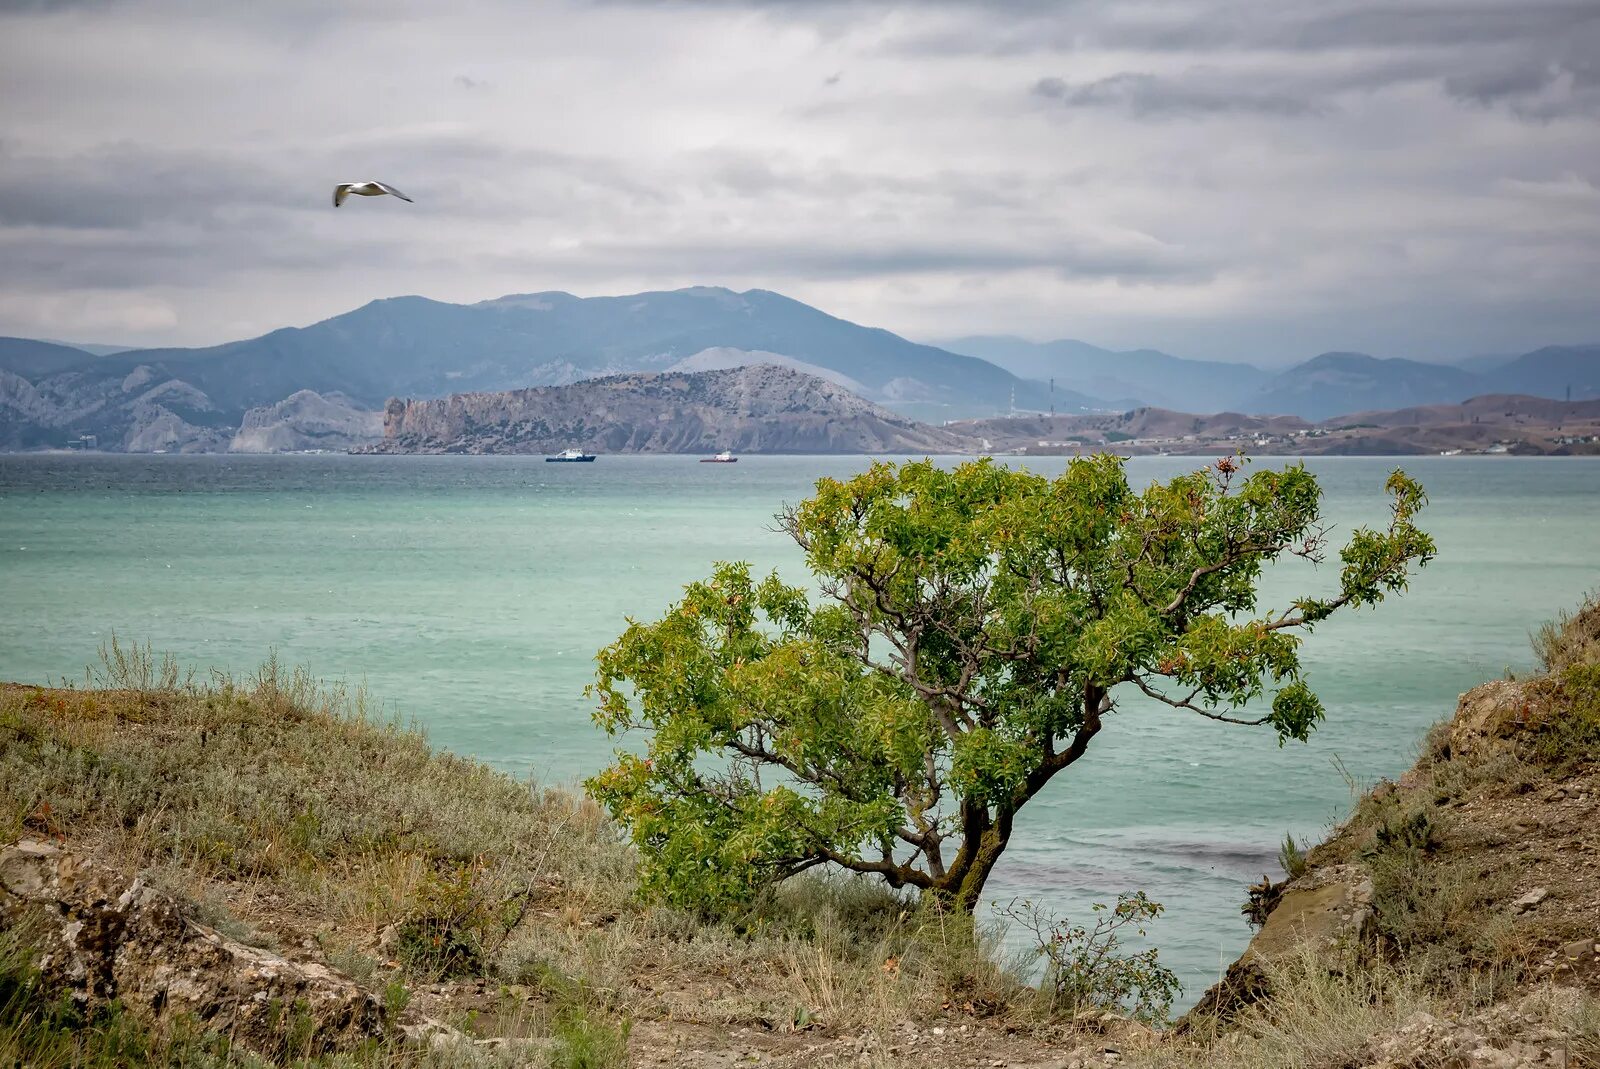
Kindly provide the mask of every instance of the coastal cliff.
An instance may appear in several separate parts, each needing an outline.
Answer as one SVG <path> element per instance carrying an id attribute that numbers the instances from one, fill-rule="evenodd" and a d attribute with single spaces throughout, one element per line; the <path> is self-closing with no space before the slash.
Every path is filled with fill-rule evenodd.
<path id="1" fill-rule="evenodd" d="M 311 390 L 301 390 L 277 404 L 252 409 L 245 414 L 239 430 L 228 444 L 229 452 L 266 453 L 313 450 L 344 450 L 377 440 L 381 434 L 382 417 L 381 413 L 361 409 L 341 394 L 321 395 Z"/>
<path id="2" fill-rule="evenodd" d="M 438 400 L 409 401 L 392 398 L 385 407 L 383 441 L 363 451 L 403 453 L 552 453 L 569 447 L 608 453 L 705 453 L 727 449 L 747 453 L 956 453 L 970 449 L 967 439 L 945 430 L 910 421 L 817 377 L 780 365 L 750 365 L 712 371 L 614 375 L 568 385 L 489 393 L 458 394 Z"/>
<path id="3" fill-rule="evenodd" d="M 1342 1065 L 1396 1067 L 1457 1065 L 1502 1068 L 1600 1066 L 1600 792 L 1600 601 L 1591 598 L 1579 611 L 1545 627 L 1534 637 L 1543 672 L 1488 682 L 1460 696 L 1454 717 L 1434 727 L 1415 765 L 1395 781 L 1381 781 L 1359 797 L 1349 818 L 1304 855 L 1289 841 L 1282 856 L 1289 878 L 1279 884 L 1264 875 L 1242 910 L 1261 928 L 1239 959 L 1179 1024 L 1179 1032 L 1253 1027 L 1331 976 L 1348 975 L 1399 1004 L 1388 1021 L 1364 1022 L 1372 1033 Z"/>

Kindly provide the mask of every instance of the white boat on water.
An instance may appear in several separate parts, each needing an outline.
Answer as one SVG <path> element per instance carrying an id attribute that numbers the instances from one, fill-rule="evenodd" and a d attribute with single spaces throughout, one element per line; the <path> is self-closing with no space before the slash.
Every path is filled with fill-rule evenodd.
<path id="1" fill-rule="evenodd" d="M 732 455 L 731 450 L 724 450 L 724 451 L 712 457 L 701 459 L 700 463 L 737 463 L 738 458 Z"/>
<path id="2" fill-rule="evenodd" d="M 558 454 L 545 457 L 545 462 L 593 462 L 596 458 L 596 454 L 587 454 L 575 449 L 568 449 Z"/>

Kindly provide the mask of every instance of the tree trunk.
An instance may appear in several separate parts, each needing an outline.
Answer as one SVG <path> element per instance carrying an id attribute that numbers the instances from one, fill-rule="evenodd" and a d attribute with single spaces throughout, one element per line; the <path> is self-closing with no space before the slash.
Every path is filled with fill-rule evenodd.
<path id="1" fill-rule="evenodd" d="M 971 850 L 970 862 L 952 871 L 947 878 L 931 890 L 941 906 L 954 912 L 973 913 L 979 903 L 984 886 L 1008 843 L 1012 828 L 1011 813 L 1003 811 L 998 821 L 984 830 Z"/>

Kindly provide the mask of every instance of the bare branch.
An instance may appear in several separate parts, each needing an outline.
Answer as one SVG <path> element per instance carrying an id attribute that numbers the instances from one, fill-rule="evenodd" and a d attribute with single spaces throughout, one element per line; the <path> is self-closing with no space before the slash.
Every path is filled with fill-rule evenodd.
<path id="1" fill-rule="evenodd" d="M 1230 717 L 1194 703 L 1194 699 L 1201 693 L 1201 688 L 1196 689 L 1184 699 L 1174 699 L 1152 688 L 1141 678 L 1136 677 L 1130 680 L 1146 695 L 1171 707 L 1194 712 L 1209 719 L 1221 722 L 1245 726 L 1259 726 L 1270 722 L 1270 716 L 1252 720 Z"/>

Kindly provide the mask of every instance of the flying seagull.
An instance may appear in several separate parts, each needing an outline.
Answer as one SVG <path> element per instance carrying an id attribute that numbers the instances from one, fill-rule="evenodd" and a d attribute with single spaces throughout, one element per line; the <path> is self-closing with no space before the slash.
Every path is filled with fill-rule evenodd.
<path id="1" fill-rule="evenodd" d="M 336 186 L 333 196 L 334 207 L 340 206 L 348 195 L 373 196 L 388 194 L 408 202 L 414 201 L 394 187 L 378 181 L 364 181 L 366 182 L 342 183 Z"/>

